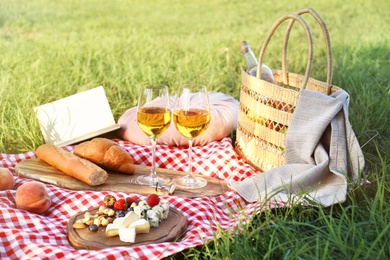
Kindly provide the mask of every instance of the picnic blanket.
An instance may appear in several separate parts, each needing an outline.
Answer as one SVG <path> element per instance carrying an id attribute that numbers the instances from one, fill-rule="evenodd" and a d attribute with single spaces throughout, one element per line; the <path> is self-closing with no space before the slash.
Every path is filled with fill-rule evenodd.
<path id="1" fill-rule="evenodd" d="M 288 201 L 309 204 L 319 204 L 325 206 L 345 202 L 349 185 L 358 182 L 359 171 L 364 168 L 364 157 L 358 142 L 348 118 L 349 94 L 341 89 L 329 96 L 313 91 L 301 90 L 299 98 L 287 132 L 285 150 L 285 165 L 280 166 L 261 174 L 256 175 L 241 182 L 233 180 L 229 182 L 229 186 L 236 190 L 248 201 L 254 201 L 270 199 L 281 201 Z"/>
<path id="2" fill-rule="evenodd" d="M 0 191 L 0 259 L 8 259 L 126 259 L 161 259 L 189 248 L 201 245 L 213 239 L 220 230 L 230 230 L 250 220 L 253 215 L 263 210 L 291 205 L 291 196 L 298 198 L 303 186 L 306 195 L 305 200 L 311 199 L 324 205 L 345 201 L 348 180 L 357 181 L 357 173 L 364 163 L 360 148 L 348 120 L 348 95 L 342 91 L 328 97 L 310 92 L 302 91 L 301 98 L 310 97 L 308 102 L 299 101 L 288 134 L 286 146 L 286 165 L 261 173 L 246 163 L 236 154 L 230 138 L 212 142 L 204 146 L 193 146 L 193 166 L 195 173 L 223 179 L 239 192 L 229 190 L 220 196 L 193 198 L 184 198 L 176 196 L 162 196 L 161 200 L 182 212 L 187 219 L 187 231 L 178 241 L 131 247 L 117 247 L 98 250 L 76 250 L 70 244 L 67 238 L 67 222 L 71 216 L 98 206 L 106 194 L 126 195 L 119 192 L 95 191 L 76 191 L 64 189 L 53 185 L 47 185 L 52 201 L 51 208 L 43 216 L 16 209 L 14 200 L 15 190 Z M 187 166 L 187 147 L 157 145 L 157 166 L 163 168 L 185 171 Z M 127 150 L 134 158 L 136 164 L 151 165 L 150 147 L 139 145 L 126 141 L 114 139 L 119 145 Z M 0 154 L 0 166 L 14 170 L 15 165 L 23 160 L 37 157 L 33 151 L 20 154 Z M 16 177 L 16 187 L 29 180 Z M 64 146 L 67 150 L 72 151 L 74 146 Z M 145 199 L 144 195 L 137 195 L 141 199 Z M 321 117 L 317 116 L 320 110 Z"/>
<path id="3" fill-rule="evenodd" d="M 98 250 L 77 250 L 72 247 L 67 238 L 67 223 L 70 217 L 81 212 L 98 206 L 106 194 L 114 194 L 122 197 L 126 194 L 102 191 L 74 191 L 47 184 L 48 190 L 52 200 L 52 204 L 48 212 L 42 215 L 34 214 L 21 210 L 16 209 L 14 199 L 16 190 L 0 191 L 0 259 L 102 259 L 161 259 L 189 248 L 201 245 L 213 239 L 218 230 L 232 230 L 234 226 L 248 220 L 259 209 L 284 206 L 283 202 L 264 205 L 260 203 L 248 203 L 233 191 L 229 191 L 219 196 L 188 199 L 175 196 L 162 196 L 161 200 L 169 204 L 184 214 L 187 219 L 187 231 L 178 242 L 152 244 L 134 247 L 117 247 Z M 220 141 L 212 142 L 205 146 L 193 146 L 193 166 L 197 173 L 227 180 L 232 179 L 240 181 L 258 172 L 236 155 L 231 138 L 225 138 Z M 187 148 L 161 145 L 157 145 L 157 163 L 158 167 L 184 171 L 187 166 Z M 119 145 L 129 151 L 137 164 L 151 165 L 150 146 L 135 145 L 127 141 L 114 139 Z M 10 168 L 13 172 L 16 164 L 24 160 L 37 157 L 33 151 L 20 154 L 0 154 L 0 167 Z M 29 180 L 16 176 L 16 187 Z M 72 151 L 74 146 L 64 146 L 67 150 Z M 139 195 L 140 200 L 146 197 Z"/>

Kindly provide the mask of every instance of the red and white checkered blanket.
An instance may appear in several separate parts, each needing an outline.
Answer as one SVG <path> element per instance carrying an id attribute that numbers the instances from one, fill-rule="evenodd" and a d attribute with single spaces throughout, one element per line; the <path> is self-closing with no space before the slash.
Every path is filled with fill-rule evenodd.
<path id="1" fill-rule="evenodd" d="M 67 237 L 67 223 L 70 217 L 99 205 L 106 194 L 125 196 L 125 194 L 103 191 L 74 191 L 47 184 L 52 203 L 49 211 L 42 215 L 34 214 L 21 210 L 16 209 L 14 197 L 16 190 L 0 191 L 0 259 L 56 259 L 60 258 L 73 259 L 160 259 L 189 248 L 201 245 L 213 239 L 219 228 L 223 230 L 231 230 L 236 225 L 248 220 L 260 208 L 264 209 L 263 203 L 248 203 L 233 191 L 228 191 L 220 196 L 196 198 L 183 198 L 176 196 L 162 196 L 161 200 L 169 204 L 184 214 L 187 219 L 187 231 L 179 241 L 131 247 L 117 247 L 98 250 L 76 250 L 70 244 Z M 214 142 L 202 147 L 193 147 L 193 166 L 197 173 L 224 179 L 232 178 L 237 181 L 259 173 L 237 156 L 229 137 L 218 142 Z M 157 167 L 186 171 L 187 149 L 183 147 L 164 146 L 157 146 Z M 150 150 L 148 146 L 140 146 L 121 140 L 115 140 L 134 157 L 136 164 L 151 165 Z M 33 151 L 21 154 L 0 154 L 0 167 L 10 168 L 14 173 L 14 166 L 21 161 L 37 157 Z M 29 180 L 16 176 L 16 187 Z M 284 206 L 267 203 L 267 207 Z M 64 149 L 72 151 L 73 146 L 68 146 Z M 146 196 L 136 194 L 141 200 Z"/>

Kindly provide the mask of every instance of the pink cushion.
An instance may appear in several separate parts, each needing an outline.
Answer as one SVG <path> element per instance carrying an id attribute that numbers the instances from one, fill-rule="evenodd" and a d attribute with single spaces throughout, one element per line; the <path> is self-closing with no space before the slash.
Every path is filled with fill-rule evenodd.
<path id="1" fill-rule="evenodd" d="M 202 146 L 207 144 L 213 141 L 220 140 L 226 136 L 230 135 L 231 131 L 236 129 L 237 125 L 238 107 L 240 103 L 231 96 L 218 92 L 209 92 L 210 110 L 211 119 L 209 126 L 205 132 L 193 140 L 193 145 Z M 133 143 L 141 145 L 146 145 L 150 144 L 150 141 L 146 134 L 140 129 L 137 123 L 137 106 L 129 109 L 119 118 L 118 123 L 121 127 L 121 128 L 118 132 L 120 138 L 127 140 Z M 157 139 L 157 143 L 161 144 L 179 146 L 188 146 L 188 140 L 179 133 L 173 123 L 172 121 L 170 127 Z M 174 104 L 174 97 L 171 97 L 171 104 Z"/>

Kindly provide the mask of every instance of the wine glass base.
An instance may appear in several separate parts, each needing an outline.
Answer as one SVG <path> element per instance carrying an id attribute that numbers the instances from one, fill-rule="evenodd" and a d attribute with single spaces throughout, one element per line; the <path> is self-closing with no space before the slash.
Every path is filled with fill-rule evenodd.
<path id="1" fill-rule="evenodd" d="M 137 178 L 137 182 L 140 184 L 144 185 L 148 185 L 154 187 L 158 184 L 160 186 L 164 185 L 170 182 L 170 179 L 167 177 L 162 175 L 158 175 L 158 176 L 153 178 L 149 175 L 142 175 Z"/>
<path id="2" fill-rule="evenodd" d="M 200 177 L 193 177 L 183 176 L 185 177 L 180 177 L 176 178 L 173 180 L 176 186 L 183 189 L 196 189 L 201 188 L 207 185 L 207 181 L 204 178 Z"/>

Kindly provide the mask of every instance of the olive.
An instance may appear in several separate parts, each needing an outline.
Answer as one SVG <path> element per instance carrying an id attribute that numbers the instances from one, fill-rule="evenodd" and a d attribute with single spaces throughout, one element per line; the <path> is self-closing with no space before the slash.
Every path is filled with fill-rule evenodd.
<path id="1" fill-rule="evenodd" d="M 93 232 L 97 232 L 98 230 L 98 226 L 96 224 L 92 224 L 89 226 L 89 230 Z"/>

